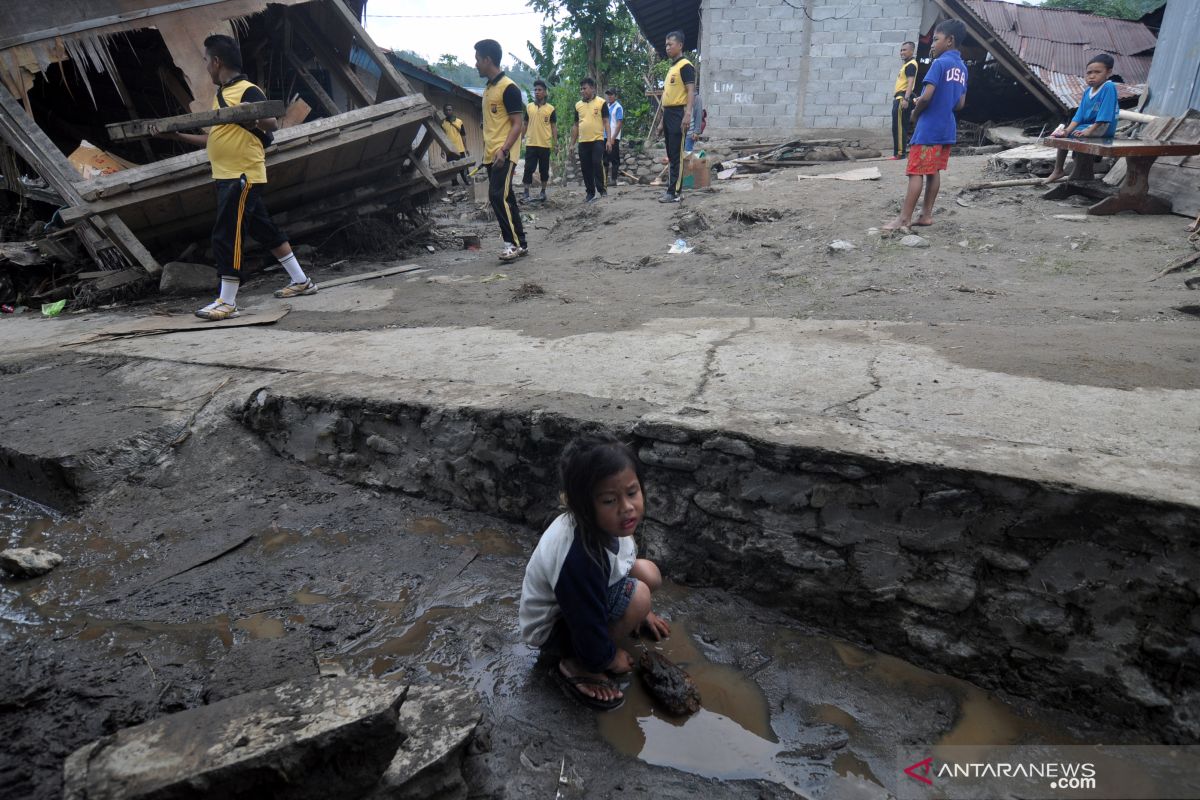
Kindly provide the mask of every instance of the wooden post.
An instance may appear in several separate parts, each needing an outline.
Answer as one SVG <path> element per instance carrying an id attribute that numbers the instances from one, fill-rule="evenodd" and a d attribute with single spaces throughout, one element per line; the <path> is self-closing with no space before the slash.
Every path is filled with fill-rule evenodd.
<path id="1" fill-rule="evenodd" d="M 327 41 L 311 28 L 301 12 L 294 12 L 291 17 L 294 29 L 323 64 L 342 84 L 352 98 L 360 107 L 373 104 L 374 99 L 350 67 L 350 54 L 346 52 L 344 60 L 330 45 Z"/>
<path id="2" fill-rule="evenodd" d="M 286 54 L 289 61 L 300 77 L 310 89 L 325 112 L 329 116 L 335 116 L 343 112 L 341 110 L 316 79 L 292 51 L 288 50 Z"/>
<path id="3" fill-rule="evenodd" d="M 367 33 L 358 19 L 341 0 L 328 0 L 328 5 L 333 13 L 350 31 L 359 47 L 370 55 L 381 71 L 379 90 L 374 102 L 381 102 L 396 97 L 417 94 L 413 86 L 395 67 Z M 391 90 L 385 90 L 386 85 Z"/>

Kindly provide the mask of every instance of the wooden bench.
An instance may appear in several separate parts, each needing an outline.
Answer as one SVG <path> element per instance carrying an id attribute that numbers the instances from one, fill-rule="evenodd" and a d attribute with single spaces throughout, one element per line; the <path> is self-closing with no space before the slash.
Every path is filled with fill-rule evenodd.
<path id="1" fill-rule="evenodd" d="M 1129 210 L 1142 214 L 1171 214 L 1172 207 L 1169 201 L 1151 194 L 1149 190 L 1150 169 L 1159 156 L 1187 156 L 1200 155 L 1200 144 L 1192 144 L 1130 139 L 1079 139 L 1047 137 L 1043 142 L 1047 146 L 1075 152 L 1073 171 L 1065 182 L 1056 186 L 1044 195 L 1044 199 L 1059 200 L 1079 193 L 1101 201 L 1088 208 L 1088 215 L 1110 215 Z M 1080 158 L 1079 154 L 1100 157 L 1126 158 L 1127 168 L 1126 177 L 1117 192 L 1113 194 L 1093 177 L 1094 158 Z"/>

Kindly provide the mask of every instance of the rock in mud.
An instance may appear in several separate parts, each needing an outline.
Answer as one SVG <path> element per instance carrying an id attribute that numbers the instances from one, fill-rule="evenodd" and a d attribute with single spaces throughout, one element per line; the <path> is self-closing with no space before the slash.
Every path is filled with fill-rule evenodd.
<path id="1" fill-rule="evenodd" d="M 901 244 L 907 247 L 916 248 L 926 248 L 930 246 L 928 240 L 918 235 L 911 234 L 903 237 L 900 241 Z"/>
<path id="2" fill-rule="evenodd" d="M 38 577 L 47 573 L 62 563 L 63 559 L 59 554 L 42 549 L 25 547 L 6 549 L 0 553 L 0 568 L 18 578 L 27 578 Z"/>
<path id="3" fill-rule="evenodd" d="M 698 689 L 689 675 L 681 668 L 659 653 L 651 651 L 644 651 L 639 660 L 639 673 L 650 694 L 657 700 L 667 712 L 677 716 L 686 716 L 697 712 L 701 706 L 701 697 Z"/>
<path id="4" fill-rule="evenodd" d="M 467 786 L 462 773 L 462 759 L 467 745 L 481 719 L 481 711 L 477 697 L 472 690 L 456 686 L 423 685 L 411 687 L 399 712 L 398 725 L 406 737 L 378 784 L 364 800 L 424 800 L 428 798 L 466 797 Z"/>
<path id="5" fill-rule="evenodd" d="M 331 800 L 360 797 L 378 782 L 404 738 L 397 717 L 408 687 L 385 681 L 338 678 L 291 682 L 167 716 L 104 737 L 75 751 L 64 764 L 65 800 L 106 800 L 267 797 L 296 800 Z"/>
<path id="6" fill-rule="evenodd" d="M 163 264 L 159 289 L 161 294 L 187 294 L 205 292 L 212 292 L 214 287 L 218 285 L 218 274 L 216 269 L 210 265 L 176 261 Z"/>

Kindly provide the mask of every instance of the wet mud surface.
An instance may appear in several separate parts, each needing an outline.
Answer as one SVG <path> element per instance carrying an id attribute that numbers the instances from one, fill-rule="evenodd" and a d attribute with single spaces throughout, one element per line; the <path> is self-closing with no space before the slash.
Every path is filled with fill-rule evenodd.
<path id="1" fill-rule="evenodd" d="M 0 794 L 7 797 L 57 797 L 64 757 L 88 741 L 128 725 L 296 677 L 339 673 L 417 683 L 453 681 L 481 696 L 486 713 L 465 770 L 473 795 L 499 797 L 552 796 L 563 774 L 571 796 L 603 797 L 652 790 L 659 796 L 834 797 L 853 789 L 871 797 L 896 786 L 896 742 L 996 745 L 1030 741 L 1120 741 L 1121 734 L 1057 712 L 1051 718 L 1035 707 L 825 636 L 728 593 L 669 583 L 655 601 L 675 632 L 666 642 L 628 641 L 626 648 L 657 650 L 685 668 L 699 687 L 704 707 L 689 718 L 672 717 L 653 704 L 639 680 L 629 680 L 623 708 L 599 715 L 564 697 L 549 675 L 554 665 L 518 640 L 516 620 L 521 577 L 539 531 L 418 500 L 365 490 L 276 457 L 229 419 L 199 435 L 180 456 L 101 496 L 78 518 L 5 496 L 0 508 L 4 543 L 47 547 L 65 556 L 64 565 L 43 578 L 0 582 L 0 720 L 10 744 L 0 758 Z"/>

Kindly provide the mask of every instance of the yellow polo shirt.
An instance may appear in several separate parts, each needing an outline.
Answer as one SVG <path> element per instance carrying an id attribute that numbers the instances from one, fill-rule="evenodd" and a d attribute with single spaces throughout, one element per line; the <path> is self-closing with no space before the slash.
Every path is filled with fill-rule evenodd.
<path id="1" fill-rule="evenodd" d="M 894 89 L 894 95 L 903 95 L 907 90 L 907 83 L 910 76 L 907 73 L 911 65 L 912 71 L 911 76 L 914 80 L 914 87 L 913 92 L 916 93 L 918 87 L 915 82 L 917 74 L 917 62 L 915 58 L 902 64 L 897 77 Z"/>
<path id="2" fill-rule="evenodd" d="M 453 154 L 465 154 L 465 148 L 464 139 L 465 127 L 461 118 L 456 118 L 453 122 L 446 120 L 442 121 L 441 126 L 453 146 L 456 148 Z"/>
<path id="3" fill-rule="evenodd" d="M 522 110 L 522 101 L 519 87 L 501 71 L 487 86 L 484 93 L 482 106 L 483 116 L 483 134 L 485 151 L 482 163 L 491 164 L 512 130 L 511 114 L 520 114 Z"/>
<path id="4" fill-rule="evenodd" d="M 526 105 L 526 114 L 528 118 L 528 126 L 526 132 L 526 146 L 549 148 L 553 147 L 552 125 L 555 119 L 555 107 L 548 102 L 538 106 L 534 101 Z"/>
<path id="5" fill-rule="evenodd" d="M 607 115 L 607 105 L 602 97 L 594 97 L 591 102 L 578 101 L 575 106 L 578 122 L 578 143 L 586 143 L 598 141 L 604 139 L 604 120 Z"/>
<path id="6" fill-rule="evenodd" d="M 251 184 L 267 184 L 264 147 L 257 137 L 238 124 L 224 124 L 211 127 L 208 134 L 207 151 L 214 179 L 239 179 L 244 173 Z M 261 90 L 242 76 L 238 76 L 233 81 L 218 88 L 225 100 L 226 106 L 234 106 L 244 102 L 265 102 L 266 97 Z M 214 95 L 212 108 L 216 110 L 221 106 Z"/>
<path id="7" fill-rule="evenodd" d="M 670 107 L 677 106 L 686 106 L 688 97 L 686 84 L 682 72 L 684 68 L 693 66 L 689 60 L 681 56 L 669 69 L 664 84 L 662 99 L 662 105 Z M 694 75 L 694 66 L 692 74 Z"/>

